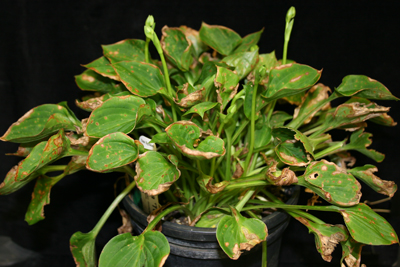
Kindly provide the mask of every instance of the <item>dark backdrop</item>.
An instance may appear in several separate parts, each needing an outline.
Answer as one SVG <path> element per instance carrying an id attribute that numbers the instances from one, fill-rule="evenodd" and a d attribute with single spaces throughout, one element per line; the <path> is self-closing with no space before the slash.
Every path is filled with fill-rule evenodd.
<path id="1" fill-rule="evenodd" d="M 220 24 L 234 29 L 243 36 L 266 27 L 259 45 L 261 52 L 266 53 L 275 50 L 278 58 L 282 53 L 285 12 L 291 5 L 295 5 L 297 13 L 289 47 L 288 57 L 297 61 L 323 70 L 321 82 L 333 88 L 339 85 L 343 77 L 348 74 L 363 74 L 378 80 L 385 84 L 396 96 L 400 96 L 399 81 L 399 40 L 400 20 L 398 5 L 393 1 L 300 1 L 192 1 L 100 1 L 88 0 L 82 1 L 60 0 L 54 1 L 2 0 L 0 11 L 0 135 L 28 110 L 43 103 L 56 103 L 66 100 L 80 119 L 88 115 L 75 107 L 74 100 L 82 95 L 75 84 L 73 76 L 85 70 L 79 65 L 88 63 L 101 55 L 101 44 L 110 44 L 126 38 L 144 38 L 143 25 L 148 14 L 154 15 L 157 24 L 156 30 L 159 35 L 162 25 L 175 26 L 186 25 L 199 30 L 202 21 L 212 24 Z M 75 266 L 69 252 L 68 240 L 75 231 L 87 232 L 93 227 L 114 197 L 112 184 L 116 180 L 113 176 L 81 172 L 64 179 L 52 189 L 51 204 L 45 208 L 46 219 L 33 226 L 28 226 L 24 221 L 24 215 L 30 200 L 33 183 L 8 196 L 0 196 L 0 236 L 8 236 L 20 246 L 34 251 L 44 256 L 36 266 Z M 301 225 L 293 221 L 284 236 L 281 258 L 281 266 L 325 266 L 314 246 L 313 236 Z M 385 161 L 376 165 L 382 178 L 399 182 L 399 127 L 387 128 L 370 124 L 369 129 L 374 135 L 373 148 L 386 154 Z M 363 258 L 368 266 L 390 266 L 396 259 L 397 246 L 365 248 Z M 13 152 L 18 147 L 14 144 L 0 143 L 0 175 L 4 177 L 8 170 L 18 162 L 18 158 L 5 156 L 5 152 Z M 96 239 L 99 249 L 115 234 L 121 220 L 116 211 Z M 398 206 L 400 198 L 396 198 L 377 207 L 393 209 L 391 214 L 383 214 L 393 225 L 399 234 L 400 230 Z M 390 114 L 396 121 L 400 120 L 400 105 L 395 102 L 379 102 L 393 107 Z M 362 201 L 384 198 L 365 188 Z M 368 163 L 376 164 L 360 155 L 357 166 Z M 335 264 L 327 266 L 337 266 L 340 258 L 340 247 L 334 257 Z M 305 202 L 308 196 L 303 193 L 300 201 Z"/>

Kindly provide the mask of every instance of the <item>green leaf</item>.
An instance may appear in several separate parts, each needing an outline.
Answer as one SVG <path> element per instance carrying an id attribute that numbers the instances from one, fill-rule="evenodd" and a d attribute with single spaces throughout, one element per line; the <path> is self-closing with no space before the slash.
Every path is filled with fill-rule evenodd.
<path id="1" fill-rule="evenodd" d="M 156 66 L 152 64 L 143 62 L 131 61 L 121 61 L 123 62 L 113 63 L 112 65 L 116 71 L 120 78 L 122 82 L 131 93 L 143 97 L 147 97 L 152 96 L 165 89 L 165 84 L 163 75 L 160 69 Z"/>
<path id="2" fill-rule="evenodd" d="M 376 213 L 369 207 L 366 204 L 360 203 L 358 205 L 351 207 L 345 207 L 347 208 L 332 206 L 331 207 L 341 213 L 343 217 L 350 234 L 356 241 L 364 244 L 375 245 L 389 245 L 399 243 L 398 237 L 391 225 L 381 216 Z"/>
<path id="3" fill-rule="evenodd" d="M 222 218 L 228 215 L 224 210 L 213 208 L 202 215 L 198 222 L 196 223 L 196 227 L 212 228 L 216 228 L 218 224 Z"/>
<path id="4" fill-rule="evenodd" d="M 372 149 L 366 149 L 372 144 L 372 140 L 369 138 L 373 135 L 369 133 L 363 133 L 364 129 L 363 128 L 354 132 L 350 137 L 350 143 L 344 146 L 341 150 L 355 150 L 369 157 L 377 162 L 382 162 L 385 157 L 385 155 Z"/>
<path id="5" fill-rule="evenodd" d="M 201 116 L 202 120 L 203 119 L 205 112 L 212 109 L 213 108 L 219 104 L 215 102 L 208 102 L 204 101 L 206 102 L 202 102 L 191 107 L 183 116 L 187 116 L 185 115 L 196 113 Z"/>
<path id="6" fill-rule="evenodd" d="M 252 47 L 258 43 L 264 30 L 264 28 L 259 31 L 248 35 L 242 38 L 242 40 L 239 46 L 235 49 L 234 53 L 245 52 L 249 51 L 251 48 Z"/>
<path id="7" fill-rule="evenodd" d="M 260 220 L 252 218 L 246 218 L 241 215 L 236 209 L 231 207 L 232 212 L 232 216 L 226 216 L 222 218 L 218 224 L 216 235 L 219 244 L 222 249 L 230 258 L 235 260 L 239 258 L 243 250 L 250 250 L 256 245 L 266 240 L 268 233 L 267 226 Z"/>
<path id="8" fill-rule="evenodd" d="M 297 130 L 286 127 L 281 127 L 272 129 L 272 134 L 279 144 L 275 148 L 275 152 L 281 161 L 289 165 L 296 166 L 305 166 L 309 164 L 314 157 L 313 148 L 310 142 L 306 136 Z"/>
<path id="9" fill-rule="evenodd" d="M 344 77 L 341 84 L 337 87 L 335 91 L 344 96 L 354 96 L 363 97 L 368 99 L 389 100 L 399 100 L 399 98 L 393 96 L 389 90 L 381 83 L 375 80 L 363 75 L 349 75 Z"/>
<path id="10" fill-rule="evenodd" d="M 2 137 L 0 137 L 0 140 L 18 143 L 27 143 L 41 140 L 57 132 L 61 129 L 68 131 L 76 131 L 75 126 L 81 126 L 80 122 L 64 102 L 57 104 L 46 104 L 33 108 L 20 118 L 17 122 L 13 123 Z"/>
<path id="11" fill-rule="evenodd" d="M 228 28 L 223 26 L 213 25 L 209 25 L 203 22 L 200 30 L 199 35 L 202 41 L 222 55 L 230 55 L 239 44 L 241 43 L 242 39 L 239 34 Z"/>
<path id="12" fill-rule="evenodd" d="M 100 138 L 110 133 L 117 132 L 129 133 L 134 129 L 136 125 L 145 114 L 151 114 L 151 109 L 142 98 L 131 95 L 126 96 L 112 97 L 106 101 L 92 112 L 88 120 L 86 132 L 88 136 Z"/>
<path id="13" fill-rule="evenodd" d="M 110 79 L 114 80 L 119 81 L 119 77 L 117 75 L 110 62 L 107 58 L 103 56 L 95 60 L 88 64 L 84 65 L 83 66 L 91 70 L 104 77 L 110 78 Z M 83 81 L 80 82 L 89 82 L 90 78 L 86 77 L 88 79 L 84 79 L 84 77 L 80 77 Z M 99 80 L 107 81 L 106 79 L 96 79 Z M 90 75 L 91 71 L 86 73 Z M 96 78 L 96 76 L 93 77 Z"/>
<path id="14" fill-rule="evenodd" d="M 75 261 L 77 266 L 94 267 L 98 266 L 97 265 L 97 260 L 95 248 L 95 241 L 96 235 L 91 232 L 87 233 L 77 232 L 71 236 L 70 241 L 70 249 Z"/>
<path id="15" fill-rule="evenodd" d="M 217 73 L 215 78 L 214 83 L 218 90 L 216 91 L 218 95 L 217 99 L 218 101 L 221 105 L 221 112 L 225 108 L 229 101 L 233 99 L 237 92 L 239 84 L 239 78 L 237 74 L 232 71 L 228 69 L 223 67 L 217 66 Z"/>
<path id="16" fill-rule="evenodd" d="M 193 49 L 192 50 L 196 58 L 197 58 L 204 52 L 208 49 L 207 45 L 202 42 L 199 36 L 199 32 L 189 27 L 185 26 L 180 26 L 179 29 L 185 34 L 186 38 L 190 40 L 193 46 L 192 45 Z"/>
<path id="17" fill-rule="evenodd" d="M 341 206 L 353 206 L 359 203 L 361 196 L 361 186 L 357 180 L 352 175 L 347 173 L 333 163 L 325 160 L 315 161 L 308 165 L 304 174 L 305 183 L 299 179 L 299 184 L 305 186 L 313 191 L 330 203 Z"/>
<path id="18" fill-rule="evenodd" d="M 245 90 L 245 97 L 243 105 L 243 109 L 245 116 L 249 119 L 251 119 L 252 101 L 252 100 L 254 89 L 253 81 L 248 83 L 243 85 L 243 90 Z M 255 107 L 256 115 L 256 119 L 259 115 L 259 111 L 268 103 L 261 97 L 261 90 L 257 90 L 256 102 L 256 109 Z"/>
<path id="19" fill-rule="evenodd" d="M 263 66 L 267 69 L 265 70 L 270 70 L 278 65 L 278 62 L 276 58 L 275 51 L 270 52 L 272 53 L 263 54 L 259 54 L 259 57 L 258 62 L 255 68 L 255 70 L 257 70 L 261 67 Z"/>
<path id="20" fill-rule="evenodd" d="M 75 81 L 77 85 L 81 90 L 86 91 L 97 91 L 104 94 L 107 93 L 117 93 L 125 90 L 123 85 L 109 78 L 103 76 L 90 69 L 88 69 L 81 74 L 75 76 Z"/>
<path id="21" fill-rule="evenodd" d="M 348 169 L 347 171 L 356 177 L 361 180 L 374 190 L 379 193 L 389 196 L 389 197 L 393 197 L 395 193 L 397 190 L 397 186 L 393 181 L 389 181 L 383 180 L 373 174 L 379 170 L 374 166 L 372 165 L 365 165 L 362 167 L 357 167 L 352 169 Z"/>
<path id="22" fill-rule="evenodd" d="M 292 116 L 287 113 L 283 111 L 274 111 L 272 115 L 270 121 L 270 126 L 273 127 L 280 127 L 284 125 L 286 120 L 292 119 Z"/>
<path id="23" fill-rule="evenodd" d="M 138 157 L 136 165 L 136 171 L 137 175 L 134 177 L 138 188 L 143 192 L 151 196 L 158 195 L 168 190 L 171 185 L 180 178 L 180 171 L 177 167 L 176 163 L 172 155 L 168 156 L 169 161 L 163 157 L 160 153 L 153 151 L 148 151 Z"/>
<path id="24" fill-rule="evenodd" d="M 180 28 L 170 28 L 167 26 L 162 27 L 162 33 L 161 46 L 164 52 L 164 55 L 176 66 L 182 71 L 189 71 L 190 66 L 193 62 L 192 51 L 192 44 Z"/>
<path id="25" fill-rule="evenodd" d="M 178 121 L 168 126 L 165 130 L 168 136 L 178 149 L 186 156 L 193 159 L 197 159 L 201 160 L 208 159 L 225 155 L 224 141 L 220 138 L 212 135 L 208 136 L 203 140 L 200 139 L 204 133 L 195 123 L 188 121 Z"/>
<path id="26" fill-rule="evenodd" d="M 286 97 L 297 94 L 306 90 L 315 84 L 319 80 L 322 71 L 319 71 L 313 68 L 308 66 L 295 63 L 291 63 L 284 65 L 278 66 L 272 69 L 269 73 L 269 77 L 267 85 L 267 90 L 263 92 L 262 96 L 270 101 L 284 97 Z"/>
<path id="27" fill-rule="evenodd" d="M 92 147 L 89 152 L 89 154 L 86 165 L 87 169 L 98 172 L 102 172 L 124 166 L 137 160 L 139 153 L 139 148 L 137 142 L 127 135 L 123 133 L 119 132 L 115 132 L 107 135 L 98 140 Z"/>
<path id="28" fill-rule="evenodd" d="M 148 267 L 163 266 L 170 252 L 170 249 L 168 241 L 164 235 L 157 231 L 146 231 L 138 236 L 133 236 L 129 233 L 118 235 L 111 239 L 104 248 L 100 256 L 99 263 L 99 267 L 131 266 L 134 267 Z"/>
<path id="29" fill-rule="evenodd" d="M 150 143 L 165 144 L 171 143 L 171 141 L 168 137 L 168 135 L 164 132 L 160 132 L 162 133 L 158 133 L 153 136 L 150 142 Z"/>
<path id="30" fill-rule="evenodd" d="M 204 63 L 202 67 L 201 73 L 197 81 L 196 80 L 196 84 L 202 84 L 206 81 L 211 77 L 217 74 L 217 66 L 212 62 L 208 61 Z"/>
<path id="31" fill-rule="evenodd" d="M 251 51 L 247 52 L 237 52 L 233 54 L 223 58 L 221 61 L 232 67 L 234 67 L 234 70 L 239 77 L 240 80 L 247 76 L 255 66 L 257 62 L 258 58 L 258 46 L 257 48 Z"/>
<path id="32" fill-rule="evenodd" d="M 254 136 L 255 134 L 254 147 L 255 148 L 257 148 L 265 146 L 269 144 L 271 140 L 272 136 L 272 130 L 270 126 L 266 123 L 263 123 L 262 127 L 258 129 L 255 129 Z"/>
<path id="33" fill-rule="evenodd" d="M 332 259 L 332 254 L 336 246 L 340 242 L 344 242 L 348 239 L 348 235 L 345 225 L 318 224 L 311 221 L 302 217 L 294 217 L 309 229 L 309 232 L 314 234 L 315 238 L 315 242 L 317 251 L 321 254 L 321 256 L 325 261 L 330 262 Z"/>
<path id="34" fill-rule="evenodd" d="M 16 191 L 41 174 L 38 172 L 43 167 L 65 156 L 71 155 L 70 140 L 65 137 L 63 128 L 56 135 L 54 135 L 47 141 L 42 142 L 36 145 L 25 159 L 21 161 L 8 172 L 4 181 L 0 185 L 0 195 L 5 194 L 9 194 Z"/>
<path id="35" fill-rule="evenodd" d="M 132 61 L 132 60 L 140 62 L 145 61 L 144 49 L 145 47 L 145 41 L 136 39 L 128 39 L 121 41 L 114 44 L 106 45 L 102 45 L 103 51 L 104 56 L 109 59 L 111 63 L 115 63 L 123 61 Z"/>

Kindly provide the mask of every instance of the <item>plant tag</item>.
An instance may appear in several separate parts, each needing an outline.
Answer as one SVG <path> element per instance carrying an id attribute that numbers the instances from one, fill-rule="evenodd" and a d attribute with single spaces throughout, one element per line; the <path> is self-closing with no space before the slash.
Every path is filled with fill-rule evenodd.
<path id="1" fill-rule="evenodd" d="M 139 141 L 143 144 L 144 148 L 150 150 L 155 150 L 155 144 L 149 143 L 151 140 L 151 139 L 147 137 L 142 135 L 142 136 L 139 137 Z"/>
<path id="2" fill-rule="evenodd" d="M 161 206 L 159 203 L 157 194 L 156 196 L 149 196 L 149 195 L 142 192 L 141 191 L 141 196 L 143 207 L 144 212 L 149 214 L 153 211 L 160 207 Z"/>

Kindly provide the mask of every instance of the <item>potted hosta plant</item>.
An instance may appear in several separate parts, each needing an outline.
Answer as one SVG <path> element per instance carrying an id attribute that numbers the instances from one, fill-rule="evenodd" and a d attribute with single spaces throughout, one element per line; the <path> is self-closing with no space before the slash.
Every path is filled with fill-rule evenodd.
<path id="1" fill-rule="evenodd" d="M 287 50 L 296 11 L 292 6 L 287 13 L 283 57 L 278 61 L 274 52 L 262 54 L 257 45 L 263 30 L 242 37 L 230 28 L 203 23 L 198 31 L 185 26 L 173 27 L 163 26 L 161 39 L 156 35 L 154 18 L 150 15 L 144 25 L 145 40 L 129 39 L 103 46 L 103 55 L 85 66 L 86 70 L 75 78 L 78 88 L 92 93 L 75 104 L 88 112 L 87 118 L 78 119 L 65 103 L 41 105 L 29 111 L 10 127 L 0 140 L 21 144 L 15 155 L 26 157 L 8 172 L 0 187 L 0 195 L 10 194 L 32 181 L 37 182 L 25 218 L 30 225 L 44 219 L 44 206 L 49 203 L 50 190 L 61 179 L 78 171 L 113 172 L 123 177 L 123 188 L 93 230 L 87 233 L 76 232 L 71 238 L 70 247 L 77 266 L 161 266 L 167 263 L 171 249 L 168 240 L 161 231 L 163 221 L 184 227 L 208 228 L 207 236 L 211 233 L 226 257 L 236 260 L 257 249 L 261 250 L 260 265 L 267 266 L 267 242 L 272 241 L 272 228 L 283 229 L 288 220 L 265 219 L 267 214 L 277 209 L 294 218 L 315 235 L 316 248 L 324 260 L 331 261 L 333 251 L 339 243 L 343 251 L 341 266 L 361 266 L 361 248 L 365 245 L 389 245 L 399 242 L 397 234 L 386 220 L 360 201 L 361 187 L 359 180 L 382 195 L 393 196 L 398 186 L 375 175 L 376 166 L 368 165 L 355 167 L 350 151 L 357 151 L 380 163 L 385 155 L 369 148 L 371 134 L 365 131 L 367 121 L 391 127 L 396 124 L 387 113 L 389 108 L 376 104 L 374 100 L 398 100 L 382 83 L 362 75 L 347 75 L 334 90 L 318 82 L 323 71 L 287 59 Z M 96 236 L 111 213 L 123 199 L 133 203 L 133 210 L 142 218 L 131 218 L 138 235 L 127 232 L 116 236 L 104 247 L 98 259 L 94 248 Z M 302 187 L 315 195 L 309 205 L 299 205 L 286 193 L 294 188 Z M 332 225 L 310 214 L 310 210 L 341 213 L 344 224 Z M 333 135 L 337 129 L 348 131 L 350 137 L 338 141 Z M 334 99 L 342 99 L 342 105 L 330 105 Z M 282 103 L 291 103 L 293 110 L 282 108 Z M 324 199 L 324 205 L 315 205 L 316 198 Z M 150 55 L 149 47 L 152 43 L 157 54 Z M 148 222 L 143 222 L 145 212 L 149 213 Z M 69 163 L 59 160 L 68 157 Z"/>

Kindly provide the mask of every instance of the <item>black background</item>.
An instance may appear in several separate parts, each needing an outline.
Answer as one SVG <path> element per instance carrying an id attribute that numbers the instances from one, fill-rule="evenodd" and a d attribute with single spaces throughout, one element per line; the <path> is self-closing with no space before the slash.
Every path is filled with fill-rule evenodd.
<path id="1" fill-rule="evenodd" d="M 83 95 L 75 84 L 73 76 L 81 73 L 85 69 L 79 64 L 86 64 L 101 56 L 101 44 L 110 44 L 128 38 L 144 39 L 143 27 L 146 17 L 150 14 L 154 15 L 156 22 L 156 31 L 159 35 L 163 25 L 174 26 L 186 25 L 198 30 L 202 22 L 223 25 L 233 29 L 243 36 L 266 27 L 259 44 L 261 54 L 275 50 L 279 58 L 282 54 L 286 10 L 293 4 L 297 11 L 287 57 L 324 71 L 320 82 L 333 88 L 339 85 L 344 76 L 350 74 L 363 74 L 380 81 L 388 87 L 394 95 L 400 96 L 399 81 L 400 75 L 398 66 L 400 58 L 399 46 L 400 20 L 398 5 L 393 1 L 195 1 L 72 1 L 62 0 L 54 1 L 2 0 L 0 13 L 0 134 L 4 133 L 10 125 L 30 109 L 43 103 L 56 103 L 66 100 L 80 119 L 87 117 L 86 113 L 75 107 L 74 100 Z M 116 178 L 112 175 L 96 174 L 84 171 L 61 180 L 53 189 L 51 195 L 51 204 L 45 208 L 46 219 L 33 226 L 28 226 L 24 220 L 24 216 L 34 184 L 29 184 L 19 191 L 7 196 L 0 196 L 0 236 L 9 236 L 20 246 L 40 253 L 43 257 L 37 266 L 75 266 L 69 251 L 69 238 L 76 231 L 89 232 L 114 198 L 113 185 Z M 281 254 L 281 266 L 326 266 L 324 262 L 314 248 L 314 237 L 306 231 L 305 227 L 293 221 L 284 235 Z M 386 159 L 381 163 L 375 163 L 358 154 L 357 167 L 368 163 L 377 165 L 381 179 L 399 181 L 399 154 L 398 126 L 390 128 L 369 124 L 367 131 L 374 133 L 374 142 L 371 147 L 386 154 Z M 369 266 L 389 266 L 395 261 L 398 245 L 386 247 L 364 247 L 363 262 Z M 17 150 L 16 144 L 0 143 L 0 175 L 4 177 L 10 168 L 20 160 L 3 154 Z M 119 215 L 115 212 L 97 238 L 98 250 L 115 234 L 120 222 Z M 383 214 L 400 234 L 399 196 L 376 207 L 393 209 L 391 214 Z M 392 100 L 378 103 L 392 107 L 390 114 L 396 121 L 400 121 L 400 105 Z M 384 197 L 369 190 L 364 185 L 362 201 L 379 199 Z M 339 217 L 323 214 L 324 221 L 339 223 Z M 339 266 L 340 252 L 339 247 L 334 256 L 334 263 L 327 266 Z M 303 193 L 300 201 L 304 203 L 309 196 Z"/>

